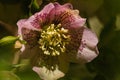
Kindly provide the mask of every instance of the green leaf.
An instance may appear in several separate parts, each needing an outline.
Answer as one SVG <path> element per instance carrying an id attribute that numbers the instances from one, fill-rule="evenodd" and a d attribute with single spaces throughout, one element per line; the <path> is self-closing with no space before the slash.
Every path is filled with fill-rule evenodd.
<path id="1" fill-rule="evenodd" d="M 42 1 L 40 0 L 33 0 L 33 4 L 34 8 L 39 9 L 39 5 L 38 1 Z"/>
<path id="2" fill-rule="evenodd" d="M 28 69 L 29 67 L 30 69 L 30 60 L 28 59 L 21 59 L 20 64 L 19 64 L 14 67 L 19 67 L 19 71 L 24 71 Z"/>
<path id="3" fill-rule="evenodd" d="M 29 14 L 30 16 L 34 13 L 38 11 L 40 8 L 41 3 L 42 5 L 42 0 L 32 0 L 29 6 L 30 10 L 29 9 Z"/>
<path id="4" fill-rule="evenodd" d="M 8 45 L 12 43 L 16 43 L 14 42 L 20 38 L 18 37 L 10 36 L 6 36 L 8 37 L 5 37 L 1 39 L 0 40 L 0 47 L 3 46 Z"/>
<path id="5" fill-rule="evenodd" d="M 0 80 L 20 80 L 20 78 L 12 72 L 10 71 L 0 71 Z"/>

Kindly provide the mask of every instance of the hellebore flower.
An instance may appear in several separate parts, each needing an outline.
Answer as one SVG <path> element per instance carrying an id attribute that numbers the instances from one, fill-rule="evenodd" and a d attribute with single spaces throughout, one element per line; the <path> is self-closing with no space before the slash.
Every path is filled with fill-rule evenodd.
<path id="1" fill-rule="evenodd" d="M 58 4 L 60 3 L 54 2 L 56 3 L 50 3 L 44 7 L 41 11 L 36 13 L 27 19 L 23 19 L 18 21 L 17 23 L 18 27 L 18 35 L 22 36 L 20 38 L 21 40 L 25 40 L 27 43 L 22 45 L 21 52 L 21 58 L 30 58 L 33 65 L 33 70 L 37 73 L 38 73 L 40 77 L 44 80 L 56 80 L 59 78 L 64 76 L 64 74 L 67 70 L 70 62 L 81 63 L 89 62 L 95 58 L 98 54 L 97 46 L 98 40 L 96 36 L 92 31 L 88 29 L 84 26 L 86 19 L 80 17 L 79 15 L 79 11 L 77 10 L 73 10 L 73 9 L 72 5 L 68 3 L 63 5 Z M 45 73 L 46 70 L 50 71 L 50 73 Z"/>

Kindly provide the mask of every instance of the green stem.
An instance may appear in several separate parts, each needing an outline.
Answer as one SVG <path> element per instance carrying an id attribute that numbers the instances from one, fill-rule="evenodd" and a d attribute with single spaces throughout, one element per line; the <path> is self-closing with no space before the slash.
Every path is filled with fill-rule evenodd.
<path id="1" fill-rule="evenodd" d="M 20 55 L 20 51 L 17 51 L 14 56 L 14 58 L 12 64 L 18 64 Z"/>
<path id="2" fill-rule="evenodd" d="M 13 65 L 14 65 L 18 64 L 20 57 L 20 51 L 17 51 L 14 56 L 14 58 L 12 64 Z M 18 68 L 19 67 L 14 67 L 11 71 L 14 73 L 16 73 Z"/>

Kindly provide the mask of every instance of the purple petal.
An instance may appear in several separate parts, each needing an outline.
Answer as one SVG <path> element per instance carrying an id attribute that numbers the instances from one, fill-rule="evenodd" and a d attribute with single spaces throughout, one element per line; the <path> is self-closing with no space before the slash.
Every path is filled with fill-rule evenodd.
<path id="1" fill-rule="evenodd" d="M 27 41 L 28 44 L 33 45 L 34 44 L 35 45 L 36 44 L 39 37 L 38 29 L 34 28 L 30 23 L 29 20 L 25 19 L 21 19 L 23 20 L 19 20 L 17 23 L 18 27 L 18 36 L 19 34 L 21 38 L 19 39 Z M 30 18 L 30 20 L 31 20 L 31 19 Z"/>
<path id="2" fill-rule="evenodd" d="M 61 5 L 57 2 L 55 2 L 54 5 L 56 7 L 61 7 L 70 9 L 74 9 L 73 8 L 72 4 L 68 3 L 67 3 L 63 5 Z"/>
<path id="3" fill-rule="evenodd" d="M 50 13 L 50 17 L 51 21 L 54 21 L 52 22 L 57 24 L 61 23 L 63 27 L 67 28 L 72 27 L 80 27 L 84 25 L 86 20 L 86 19 L 80 17 L 79 15 L 79 11 L 77 10 L 72 10 L 72 5 L 68 3 L 63 5 L 61 5 L 58 3 L 54 3 L 55 7 L 56 8 L 52 9 Z"/>
<path id="4" fill-rule="evenodd" d="M 69 61 L 72 62 L 78 63 L 78 61 L 76 57 L 77 53 L 81 43 L 83 33 L 84 29 L 84 27 L 80 27 L 82 28 L 70 28 L 69 30 L 69 34 L 71 38 L 71 39 L 70 43 L 66 46 L 66 51 L 68 58 Z"/>
<path id="5" fill-rule="evenodd" d="M 42 25 L 45 21 L 46 22 L 49 12 L 54 8 L 54 5 L 51 3 L 50 3 L 44 7 L 41 11 L 33 15 L 28 19 L 24 19 L 20 20 L 17 22 L 18 28 L 18 33 L 21 34 L 21 29 L 24 28 L 30 29 L 33 30 L 37 30 L 37 32 L 40 28 L 41 30 L 41 23 Z"/>
<path id="6" fill-rule="evenodd" d="M 61 19 L 62 15 L 64 15 L 64 11 L 65 13 L 66 9 L 69 9 L 65 7 L 60 5 L 60 4 L 56 2 L 57 3 L 54 3 L 55 8 L 51 10 L 50 15 L 50 21 L 52 21 L 55 25 L 55 23 L 59 23 Z"/>
<path id="7" fill-rule="evenodd" d="M 61 22 L 64 27 L 68 27 L 69 28 L 73 27 L 76 28 L 84 26 L 84 25 L 86 21 L 86 19 L 80 17 L 79 15 L 79 11 L 77 10 L 70 10 L 70 11 L 66 13 L 66 15 L 67 17 L 63 20 Z M 64 16 L 63 15 L 63 17 L 64 17 Z"/>
<path id="8" fill-rule="evenodd" d="M 27 43 L 28 44 L 31 46 L 36 46 L 34 45 L 38 44 L 39 36 L 40 35 L 38 31 L 32 30 L 26 28 L 22 28 L 21 31 L 22 31 L 22 35 L 23 41 L 24 39 Z"/>
<path id="9" fill-rule="evenodd" d="M 47 4 L 39 13 L 38 11 L 38 15 L 43 14 L 49 14 L 50 11 L 54 8 L 54 4 L 52 3 Z"/>
<path id="10" fill-rule="evenodd" d="M 22 33 L 22 28 L 26 28 L 27 29 L 39 31 L 40 30 L 36 28 L 32 25 L 31 24 L 30 22 L 35 19 L 34 16 L 31 16 L 30 19 L 22 19 L 17 22 L 18 30 L 18 34 L 21 35 Z"/>
<path id="11" fill-rule="evenodd" d="M 24 27 L 26 27 L 24 24 L 24 22 L 27 20 L 25 19 L 21 19 L 23 20 L 19 20 L 17 23 L 18 29 L 18 34 L 21 35 L 22 35 L 21 29 Z"/>
<path id="12" fill-rule="evenodd" d="M 66 50 L 68 58 L 70 62 L 79 63 L 83 62 L 81 63 L 89 62 L 95 58 L 98 54 L 97 46 L 98 40 L 96 35 L 90 30 L 85 28 L 86 27 L 80 27 L 82 28 L 77 28 L 79 29 L 73 28 L 71 31 L 73 32 L 69 35 L 71 35 L 71 41 L 67 48 L 67 52 Z"/>
<path id="13" fill-rule="evenodd" d="M 88 29 L 84 29 L 83 36 L 82 37 L 81 44 L 78 51 L 77 58 L 81 60 L 82 61 L 89 62 L 95 58 L 98 54 L 99 53 L 97 47 L 98 40 L 96 35 L 94 34 L 96 33 L 94 33 Z"/>
<path id="14" fill-rule="evenodd" d="M 37 30 L 38 32 L 41 28 L 41 26 L 45 21 L 46 23 L 47 18 L 46 18 L 51 10 L 55 7 L 54 6 L 51 2 L 50 4 L 46 5 L 41 11 L 33 15 L 27 19 L 22 19 L 17 22 L 18 28 L 18 35 L 22 35 L 21 38 L 22 41 L 23 39 L 27 41 L 27 43 L 31 43 L 29 44 L 34 43 L 36 42 L 34 41 L 38 42 L 36 41 L 37 39 L 36 35 L 37 36 L 38 36 L 36 32 Z"/>
<path id="15" fill-rule="evenodd" d="M 64 4 L 63 6 L 69 9 L 73 9 L 73 8 L 72 4 L 68 3 Z"/>
<path id="16" fill-rule="evenodd" d="M 49 14 L 50 12 L 54 7 L 53 3 L 49 3 L 49 4 L 45 6 L 42 10 L 34 15 L 35 18 L 36 19 L 31 22 L 33 26 L 36 26 L 38 28 L 44 27 L 42 26 L 47 23 L 48 25 L 50 22 L 50 18 L 49 20 L 50 15 Z M 37 24 L 34 24 L 35 23 Z M 37 26 L 38 25 L 40 26 Z"/>

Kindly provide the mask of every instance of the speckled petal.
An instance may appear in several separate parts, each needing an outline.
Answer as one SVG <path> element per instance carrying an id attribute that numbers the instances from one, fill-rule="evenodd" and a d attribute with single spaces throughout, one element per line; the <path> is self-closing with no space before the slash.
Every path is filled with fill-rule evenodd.
<path id="1" fill-rule="evenodd" d="M 23 40 L 24 40 L 28 43 L 25 44 L 29 44 L 31 46 L 36 46 L 34 45 L 38 44 L 39 36 L 39 32 L 37 31 L 25 28 L 22 28 L 21 31 L 22 32 L 22 36 Z"/>
<path id="2" fill-rule="evenodd" d="M 77 57 L 77 53 L 79 48 L 81 44 L 82 37 L 84 29 L 84 27 L 79 27 L 81 28 L 70 28 L 69 30 L 69 34 L 71 38 L 71 40 L 67 46 L 66 47 L 66 51 L 68 58 L 68 60 L 69 62 L 78 63 Z"/>
<path id="3" fill-rule="evenodd" d="M 45 21 L 46 22 L 48 16 L 50 11 L 54 8 L 54 5 L 51 3 L 50 3 L 44 7 L 41 11 L 36 13 L 27 19 L 22 19 L 17 22 L 18 28 L 18 34 L 21 34 L 21 30 L 22 28 L 26 28 L 32 30 L 37 30 L 37 32 L 40 28 L 41 30 L 41 23 L 42 25 Z"/>
<path id="4" fill-rule="evenodd" d="M 59 3 L 54 3 L 55 7 L 55 8 L 51 10 L 50 15 L 51 15 L 50 18 L 53 23 L 58 24 L 60 23 L 60 25 L 61 23 L 64 28 L 75 27 L 80 27 L 84 25 L 86 20 L 86 19 L 80 17 L 79 15 L 79 11 L 78 10 L 74 10 L 72 9 L 72 5 L 68 3 L 63 5 L 57 4 Z"/>
<path id="5" fill-rule="evenodd" d="M 84 63 L 89 62 L 95 58 L 98 54 L 99 53 L 97 49 L 97 45 L 98 41 L 97 36 L 94 34 L 96 33 L 94 33 L 90 30 L 84 27 L 82 27 L 80 28 L 75 31 L 75 29 L 71 29 L 73 30 L 72 34 L 73 33 L 71 37 L 71 41 L 67 48 L 67 53 L 68 59 L 70 62 L 77 63 Z"/>
<path id="6" fill-rule="evenodd" d="M 80 59 L 81 61 L 88 62 L 92 61 L 93 59 L 97 57 L 98 53 L 99 53 L 97 47 L 98 39 L 96 35 L 94 34 L 96 33 L 94 33 L 88 29 L 85 28 L 83 32 L 83 34 L 80 47 L 79 47 L 77 55 L 77 59 Z"/>
<path id="7" fill-rule="evenodd" d="M 20 35 L 20 39 L 23 40 L 27 41 L 28 44 L 32 45 L 36 45 L 37 41 L 37 39 L 39 35 L 37 32 L 38 31 L 40 31 L 41 27 L 41 25 L 45 22 L 47 22 L 45 21 L 49 19 L 47 18 L 49 14 L 49 13 L 54 7 L 53 3 L 50 3 L 44 7 L 40 12 L 38 12 L 27 19 L 22 19 L 17 22 L 18 28 L 18 35 Z M 23 52 L 23 49 L 22 50 Z"/>
<path id="8" fill-rule="evenodd" d="M 67 17 L 63 20 L 61 22 L 64 27 L 68 28 L 75 27 L 73 28 L 78 28 L 84 26 L 84 25 L 86 21 L 86 19 L 85 18 L 81 18 L 79 15 L 79 11 L 77 10 L 71 10 L 67 12 L 66 15 Z M 63 15 L 63 17 L 64 17 L 64 16 Z"/>
<path id="9" fill-rule="evenodd" d="M 18 35 L 21 35 L 22 34 L 21 29 L 24 27 L 26 27 L 24 23 L 27 19 L 22 19 L 17 22 L 18 30 Z"/>
<path id="10" fill-rule="evenodd" d="M 46 25 L 50 23 L 51 22 L 50 19 L 50 14 L 49 14 L 51 10 L 55 7 L 53 4 L 54 3 L 50 3 L 44 7 L 40 12 L 38 12 L 34 15 L 33 15 L 35 18 L 36 19 L 31 22 L 33 26 L 36 26 L 36 28 L 40 28 L 44 26 L 42 25 Z M 38 25 L 39 25 L 39 26 L 38 27 Z"/>

